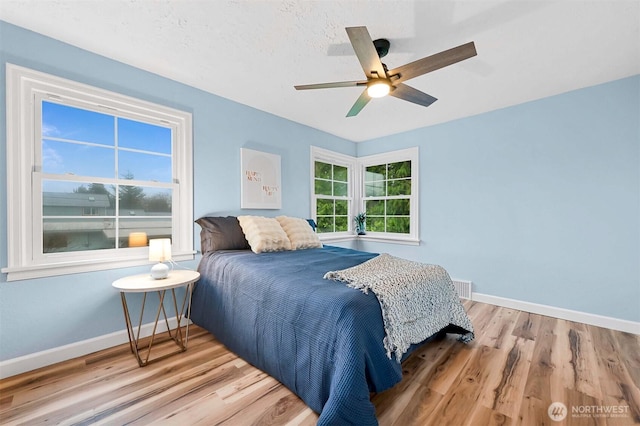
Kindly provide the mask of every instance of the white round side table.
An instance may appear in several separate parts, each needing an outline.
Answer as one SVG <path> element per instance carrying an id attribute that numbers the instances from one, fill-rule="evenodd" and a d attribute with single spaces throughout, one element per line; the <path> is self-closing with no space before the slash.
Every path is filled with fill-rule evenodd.
<path id="1" fill-rule="evenodd" d="M 161 313 L 162 313 L 170 339 L 174 341 L 178 347 L 177 351 L 158 357 L 152 361 L 158 360 L 170 355 L 186 351 L 188 342 L 189 321 L 191 305 L 191 299 L 194 283 L 199 279 L 200 275 L 197 271 L 187 270 L 172 270 L 166 279 L 153 279 L 148 273 L 130 276 L 119 279 L 112 283 L 113 287 L 120 291 L 121 298 L 129 340 L 131 350 L 141 367 L 148 364 L 152 346 L 154 342 Z M 147 295 L 152 292 L 156 292 L 160 298 L 151 335 L 148 344 L 141 347 L 140 334 Z M 144 293 L 137 330 L 134 329 L 126 298 L 126 293 Z M 165 294 L 167 290 L 171 290 L 172 300 L 177 324 L 175 328 L 171 329 L 164 305 Z M 182 287 L 186 287 L 184 296 L 179 310 L 175 290 Z M 186 326 L 184 336 L 182 330 L 182 321 L 186 317 Z M 141 351 L 146 349 L 146 356 L 141 355 Z M 185 315 L 185 306 L 187 307 Z"/>

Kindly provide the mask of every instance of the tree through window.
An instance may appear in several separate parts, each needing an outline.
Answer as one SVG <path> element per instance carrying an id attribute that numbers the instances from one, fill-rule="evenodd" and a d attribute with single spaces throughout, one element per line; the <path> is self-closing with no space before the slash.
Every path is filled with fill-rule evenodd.
<path id="1" fill-rule="evenodd" d="M 411 160 L 366 166 L 364 183 L 365 189 L 365 210 L 367 217 L 367 229 L 374 232 L 383 232 L 403 234 L 409 234 L 411 230 Z"/>

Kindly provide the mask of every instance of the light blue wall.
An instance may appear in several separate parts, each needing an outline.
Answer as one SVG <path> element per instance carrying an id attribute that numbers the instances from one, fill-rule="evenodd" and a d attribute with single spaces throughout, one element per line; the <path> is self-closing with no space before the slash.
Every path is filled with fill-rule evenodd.
<path id="1" fill-rule="evenodd" d="M 636 76 L 464 119 L 358 144 L 358 157 L 417 145 L 420 151 L 420 233 L 422 244 L 418 247 L 361 243 L 358 248 L 370 251 L 391 253 L 412 259 L 443 265 L 454 278 L 473 280 L 476 292 L 640 322 L 640 77 Z"/>
<path id="2" fill-rule="evenodd" d="M 138 69 L 122 64 L 0 21 L 0 105 L 5 106 L 5 62 L 12 63 L 109 90 L 191 112 L 193 116 L 194 144 L 194 213 L 196 217 L 209 212 L 239 212 L 240 200 L 239 171 L 241 146 L 281 155 L 282 164 L 283 208 L 278 211 L 245 211 L 254 214 L 285 214 L 307 217 L 309 213 L 309 146 L 313 145 L 355 156 L 356 144 L 230 101 Z M 141 267 L 13 282 L 6 282 L 6 274 L 0 274 L 0 361 L 125 329 L 119 295 L 111 286 L 111 281 L 127 275 L 146 272 L 149 268 Z M 0 167 L 2 179 L 0 187 L 0 266 L 7 266 L 6 219 L 7 197 L 5 112 L 0 116 L 0 142 Z M 194 225 L 194 248 L 199 249 L 199 227 Z M 197 259 L 182 265 L 193 269 L 197 266 Z"/>

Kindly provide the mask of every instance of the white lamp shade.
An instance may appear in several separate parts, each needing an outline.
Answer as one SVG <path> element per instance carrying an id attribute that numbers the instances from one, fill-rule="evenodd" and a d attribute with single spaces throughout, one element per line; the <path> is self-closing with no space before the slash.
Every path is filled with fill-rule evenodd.
<path id="1" fill-rule="evenodd" d="M 168 238 L 164 238 L 160 239 L 149 239 L 149 260 L 152 261 L 162 262 L 166 261 L 171 260 L 171 240 Z"/>

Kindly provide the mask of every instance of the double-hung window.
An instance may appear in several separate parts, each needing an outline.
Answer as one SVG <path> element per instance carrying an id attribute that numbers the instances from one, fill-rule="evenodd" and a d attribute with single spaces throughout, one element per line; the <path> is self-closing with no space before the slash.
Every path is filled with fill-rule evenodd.
<path id="1" fill-rule="evenodd" d="M 352 229 L 353 203 L 353 179 L 354 161 L 352 157 L 328 151 L 315 147 L 311 147 L 312 171 L 312 209 L 317 225 L 317 233 L 334 236 L 348 235 Z"/>
<path id="2" fill-rule="evenodd" d="M 8 273 L 8 280 L 47 276 L 148 263 L 146 245 L 150 238 L 171 238 L 174 258 L 181 260 L 193 258 L 191 114 L 8 64 L 7 69 L 7 125 L 8 229 L 9 265 L 2 271 Z"/>
<path id="3" fill-rule="evenodd" d="M 361 177 L 361 200 L 362 209 L 366 214 L 366 231 L 368 235 L 410 242 L 417 242 L 419 238 L 418 227 L 418 205 L 417 201 L 418 187 L 418 148 L 414 148 L 359 158 Z"/>

